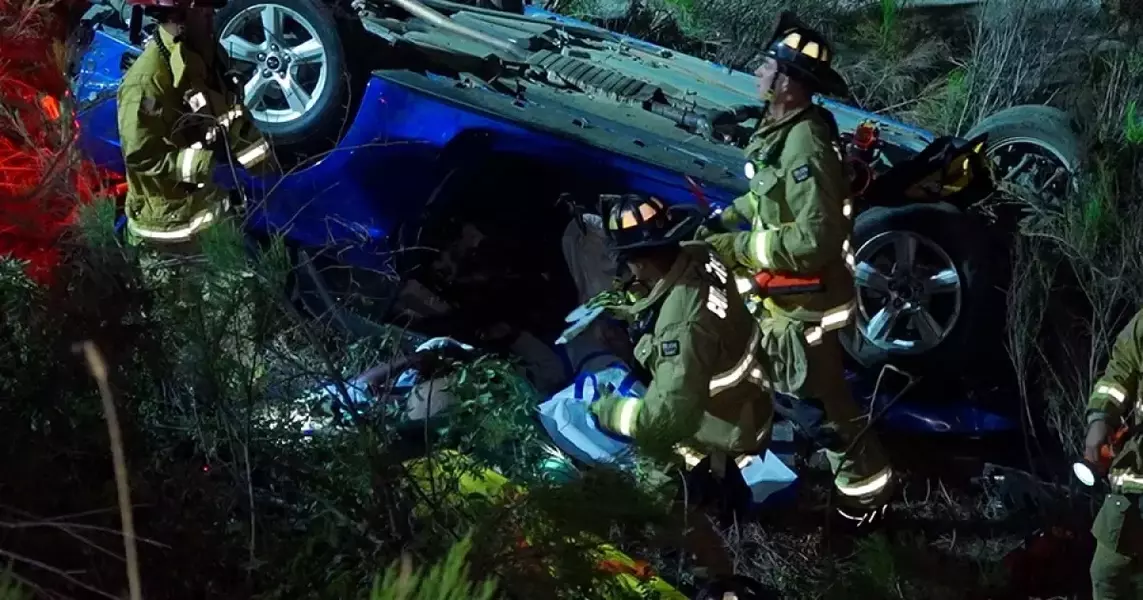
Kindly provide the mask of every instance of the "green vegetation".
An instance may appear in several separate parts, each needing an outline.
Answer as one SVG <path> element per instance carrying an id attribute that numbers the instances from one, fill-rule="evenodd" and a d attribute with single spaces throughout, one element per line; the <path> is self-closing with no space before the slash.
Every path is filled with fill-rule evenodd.
<path id="1" fill-rule="evenodd" d="M 422 569 L 413 571 L 407 559 L 391 566 L 382 577 L 376 580 L 369 600 L 492 600 L 497 592 L 495 582 L 487 581 L 478 587 L 470 582 L 467 556 L 471 548 L 471 541 L 466 538 L 455 544 L 441 563 L 433 566 L 427 572 Z"/>
<path id="2" fill-rule="evenodd" d="M 115 207 L 103 201 L 84 209 L 55 285 L 36 285 L 11 261 L 0 261 L 0 421 L 6 461 L 0 491 L 1 600 L 31 596 L 121 597 L 128 584 L 107 420 L 91 366 L 71 349 L 89 339 L 101 353 L 122 435 L 145 596 L 171 598 L 486 600 L 493 598 L 620 598 L 634 596 L 600 574 L 594 550 L 606 538 L 670 578 L 686 582 L 688 566 L 676 553 L 677 525 L 668 519 L 669 490 L 648 485 L 653 464 L 634 475 L 598 470 L 572 476 L 553 468 L 550 449 L 531 417 L 538 395 L 508 357 L 486 354 L 461 360 L 442 352 L 419 366 L 424 377 L 441 379 L 461 402 L 444 416 L 410 425 L 390 377 L 380 383 L 381 401 L 367 407 L 344 402 L 350 379 L 364 369 L 410 355 L 413 341 L 400 329 L 354 343 L 305 315 L 289 295 L 293 257 L 278 239 L 251 249 L 235 226 L 221 225 L 204 236 L 202 261 L 156 259 L 122 246 L 110 227 Z M 1081 425 L 1076 399 L 1084 396 L 1119 324 L 1142 303 L 1143 264 L 1140 160 L 1143 126 L 1136 101 L 1143 97 L 1140 52 L 1121 48 L 1075 56 L 1052 51 L 1103 26 L 1080 18 L 1006 10 L 986 23 L 965 15 L 933 17 L 891 0 L 843 11 L 836 3 L 661 0 L 636 5 L 625 23 L 631 33 L 734 66 L 751 67 L 777 8 L 791 5 L 838 40 L 842 66 L 860 104 L 942 132 L 964 132 L 985 114 L 1020 102 L 1049 101 L 1078 115 L 1092 154 L 1072 201 L 1061 207 L 1029 206 L 1013 258 L 1018 275 L 1009 288 L 1009 348 L 1029 414 L 1041 415 L 1054 439 L 1034 438 L 1028 445 L 1077 447 Z M 911 473 L 895 510 L 903 525 L 859 542 L 829 531 L 821 513 L 829 478 L 810 471 L 798 509 L 727 528 L 725 537 L 742 571 L 795 598 L 959 598 L 1006 593 L 1014 577 L 1002 558 L 1020 547 L 1043 514 L 996 508 L 1010 501 L 998 490 Z M 323 433 L 302 439 L 295 413 L 330 424 Z M 488 492 L 456 493 L 462 481 Z M 333 382 L 330 394 L 312 394 Z"/>

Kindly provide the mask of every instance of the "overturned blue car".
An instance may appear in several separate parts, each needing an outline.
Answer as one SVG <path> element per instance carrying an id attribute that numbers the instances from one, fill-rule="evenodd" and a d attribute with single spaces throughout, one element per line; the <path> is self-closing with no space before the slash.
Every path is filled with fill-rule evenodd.
<path id="1" fill-rule="evenodd" d="M 754 76 L 536 8 L 503 1 L 488 9 L 437 0 L 355 1 L 355 14 L 339 14 L 320 0 L 236 0 L 216 15 L 221 42 L 244 79 L 247 107 L 286 166 L 284 174 L 258 179 L 239 174 L 249 202 L 248 230 L 253 240 L 284 235 L 296 264 L 291 293 L 308 311 L 356 335 L 367 335 L 381 323 L 399 322 L 418 332 L 540 357 L 548 390 L 566 398 L 571 383 L 614 367 L 612 361 L 572 360 L 552 344 L 567 325 L 563 318 L 582 301 L 582 285 L 568 271 L 581 252 L 583 212 L 601 193 L 630 190 L 654 195 L 672 204 L 724 206 L 749 188 L 740 145 L 756 124 L 750 108 L 758 103 Z M 843 336 L 852 361 L 853 392 L 871 406 L 882 427 L 925 433 L 984 434 L 1018 428 L 1013 406 L 986 396 L 896 394 L 911 376 L 973 369 L 988 361 L 1003 310 L 995 295 L 993 239 L 1001 228 L 983 207 L 1000 191 L 1061 197 L 1069 192 L 1080 157 L 1066 115 L 1045 106 L 1020 106 L 992 115 L 962 138 L 937 135 L 837 102 L 819 99 L 838 122 L 854 184 L 858 311 L 856 322 Z M 117 3 L 96 4 L 85 18 L 85 49 L 72 72 L 84 153 L 103 167 L 123 169 L 116 128 L 115 92 L 123 73 L 140 50 Z M 559 437 L 571 456 L 596 456 L 612 446 L 599 432 L 562 432 Z M 558 427 L 593 428 L 589 419 L 575 427 L 566 415 Z M 887 380 L 873 399 L 873 383 L 888 372 Z"/>

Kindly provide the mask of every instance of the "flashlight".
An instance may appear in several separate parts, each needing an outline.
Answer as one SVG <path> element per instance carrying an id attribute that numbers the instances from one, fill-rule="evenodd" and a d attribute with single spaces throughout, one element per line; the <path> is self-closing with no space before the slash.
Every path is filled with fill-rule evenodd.
<path id="1" fill-rule="evenodd" d="M 1091 487 L 1095 486 L 1098 479 L 1101 479 L 1106 472 L 1103 468 L 1103 465 L 1092 463 L 1086 460 L 1082 460 L 1072 464 L 1072 471 L 1075 476 L 1084 486 Z"/>
<path id="2" fill-rule="evenodd" d="M 1072 468 L 1074 476 L 1084 485 L 1088 487 L 1094 486 L 1096 482 L 1106 476 L 1109 470 L 1117 449 L 1121 446 L 1129 431 L 1127 426 L 1120 428 L 1111 434 L 1108 441 L 1099 447 L 1099 461 L 1094 463 L 1086 459 L 1073 463 Z"/>

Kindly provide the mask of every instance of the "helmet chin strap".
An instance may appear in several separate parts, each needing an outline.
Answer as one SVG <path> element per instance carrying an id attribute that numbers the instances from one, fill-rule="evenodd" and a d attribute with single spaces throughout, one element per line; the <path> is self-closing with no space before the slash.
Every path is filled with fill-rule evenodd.
<path id="1" fill-rule="evenodd" d="M 769 112 L 775 98 L 775 92 L 774 88 L 777 83 L 777 73 L 767 88 L 763 93 L 761 99 L 762 102 L 761 107 L 763 117 L 769 114 Z"/>
<path id="2" fill-rule="evenodd" d="M 767 97 L 762 100 L 761 108 L 761 112 L 762 118 L 766 118 L 769 114 L 770 109 L 772 102 L 773 93 L 771 92 L 767 94 Z"/>

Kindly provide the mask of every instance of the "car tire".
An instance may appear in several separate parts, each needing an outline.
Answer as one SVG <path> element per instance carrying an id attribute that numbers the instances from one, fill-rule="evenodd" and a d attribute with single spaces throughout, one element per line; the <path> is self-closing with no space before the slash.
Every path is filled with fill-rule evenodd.
<path id="1" fill-rule="evenodd" d="M 315 63 L 303 64 L 290 71 L 292 77 L 300 74 L 305 75 L 298 83 L 311 99 L 298 117 L 291 117 L 284 111 L 289 108 L 280 84 L 267 83 L 267 92 L 273 96 L 274 106 L 247 102 L 247 108 L 260 130 L 270 138 L 280 158 L 291 152 L 305 154 L 328 149 L 337 143 L 342 129 L 349 115 L 352 96 L 350 72 L 338 23 L 329 7 L 320 0 L 233 0 L 216 14 L 216 24 L 222 46 L 231 56 L 231 66 L 241 71 L 248 81 L 280 63 L 251 63 L 238 59 L 234 49 L 240 46 L 231 36 L 243 38 L 259 28 L 254 23 L 269 10 L 275 9 L 286 16 L 281 20 L 283 31 L 271 34 L 289 44 L 291 34 L 303 33 L 309 38 L 292 47 L 297 48 L 309 39 L 316 40 L 321 49 Z M 261 31 L 262 40 L 248 39 L 252 43 L 263 41 L 270 45 L 270 38 L 264 27 Z M 273 53 L 265 53 L 267 61 Z"/>
<path id="2" fill-rule="evenodd" d="M 876 370 L 888 364 L 915 374 L 936 370 L 947 370 L 949 364 L 964 364 L 981 354 L 972 347 L 979 341 L 978 334 L 987 335 L 980 327 L 986 311 L 993 305 L 989 280 L 993 275 L 984 254 L 987 231 L 984 226 L 949 204 L 936 203 L 872 208 L 860 213 L 856 219 L 853 238 L 855 248 L 857 305 L 854 324 L 841 332 L 840 338 L 849 355 L 863 368 Z M 889 304 L 887 295 L 877 292 L 872 276 L 862 274 L 874 266 L 899 292 L 899 300 L 911 301 L 888 329 L 888 335 L 877 336 L 876 331 L 885 320 L 877 315 Z M 899 269 L 895 248 L 915 244 L 914 270 L 895 279 L 889 275 Z M 926 343 L 921 334 L 925 317 L 915 310 L 918 305 L 944 330 L 936 343 Z M 925 295 L 919 288 L 926 280 L 938 284 Z M 892 268 L 887 270 L 886 251 L 891 258 Z"/>
<path id="3" fill-rule="evenodd" d="M 1029 167 L 1012 177 L 1017 195 L 1039 207 L 1048 208 L 1068 198 L 1076 187 L 1075 175 L 1084 161 L 1084 147 L 1068 114 L 1058 109 L 1043 105 L 1021 105 L 1002 110 L 986 118 L 976 125 L 966 134 L 966 138 L 971 139 L 982 134 L 987 134 L 986 152 L 993 165 L 998 178 L 1003 179 L 1027 156 L 1031 158 Z M 1065 173 L 1043 193 L 1037 189 L 1051 177 L 1054 169 L 1063 169 Z"/>

